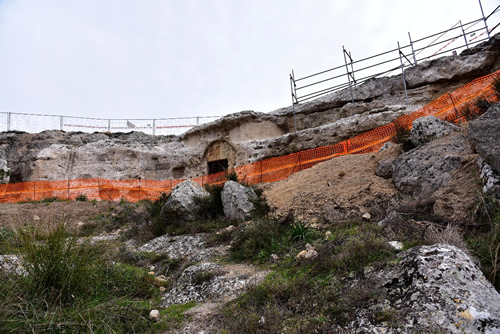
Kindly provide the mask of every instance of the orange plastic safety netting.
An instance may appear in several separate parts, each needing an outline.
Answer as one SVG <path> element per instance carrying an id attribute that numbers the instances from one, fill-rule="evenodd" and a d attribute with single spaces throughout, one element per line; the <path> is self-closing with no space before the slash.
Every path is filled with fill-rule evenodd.
<path id="1" fill-rule="evenodd" d="M 272 182 L 288 178 L 291 175 L 319 163 L 338 156 L 349 154 L 358 154 L 378 151 L 385 143 L 393 139 L 399 131 L 410 130 L 414 120 L 421 117 L 432 115 L 446 121 L 457 123 L 466 122 L 481 113 L 481 104 L 499 102 L 499 96 L 493 85 L 494 81 L 500 79 L 500 70 L 494 73 L 477 79 L 451 93 L 445 94 L 424 107 L 410 114 L 400 117 L 391 123 L 359 135 L 336 144 L 302 151 L 284 156 L 266 159 L 235 168 L 234 171 L 239 179 L 249 184 Z M 73 200 L 81 195 L 90 200 L 106 200 L 115 201 L 123 199 L 134 202 L 145 199 L 156 199 L 163 193 L 169 193 L 180 183 L 185 180 L 111 180 L 97 178 L 56 181 L 38 181 L 0 185 L 0 202 L 11 203 L 26 201 L 35 201 L 51 198 L 55 198 Z M 198 177 L 192 180 L 202 185 L 209 184 L 222 184 L 227 181 L 226 171 Z"/>

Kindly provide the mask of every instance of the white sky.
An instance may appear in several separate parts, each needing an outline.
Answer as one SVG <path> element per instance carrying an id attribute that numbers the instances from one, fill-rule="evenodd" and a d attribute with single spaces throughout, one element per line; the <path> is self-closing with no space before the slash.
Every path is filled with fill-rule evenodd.
<path id="1" fill-rule="evenodd" d="M 481 16 L 478 0 L 365 0 L 273 0 L 10 0 L 0 0 L 0 111 L 112 118 L 154 118 L 223 115 L 244 110 L 268 112 L 291 104 L 288 75 L 293 68 L 297 77 L 343 64 L 342 44 L 358 59 L 395 48 L 398 40 L 403 44 L 408 44 L 408 30 L 417 39 L 448 28 L 461 20 L 465 23 Z M 499 0 L 481 0 L 486 16 L 499 4 Z"/>

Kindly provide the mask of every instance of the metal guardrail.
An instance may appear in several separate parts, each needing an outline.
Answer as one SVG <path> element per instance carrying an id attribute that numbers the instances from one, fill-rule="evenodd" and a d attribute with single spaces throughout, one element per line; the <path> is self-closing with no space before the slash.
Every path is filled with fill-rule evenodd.
<path id="1" fill-rule="evenodd" d="M 396 70 L 401 70 L 405 91 L 406 103 L 408 104 L 407 90 L 405 76 L 405 68 L 410 67 L 447 53 L 455 55 L 460 51 L 487 40 L 490 38 L 490 33 L 500 25 L 500 6 L 497 6 L 486 18 L 483 13 L 481 18 L 464 24 L 460 21 L 451 28 L 414 41 L 408 31 L 410 44 L 402 46 L 397 41 L 397 48 L 383 52 L 379 54 L 354 61 L 352 54 L 342 46 L 344 64 L 316 73 L 296 79 L 293 69 L 289 76 L 292 100 L 292 106 L 330 93 L 349 88 L 352 101 L 354 102 L 353 88 L 371 79 L 389 75 Z M 429 39 L 433 39 L 428 45 Z"/>
<path id="2" fill-rule="evenodd" d="M 115 119 L 93 118 L 70 116 L 33 114 L 25 113 L 0 112 L 0 131 L 22 131 L 35 133 L 47 130 L 75 131 L 88 132 L 121 132 L 140 131 L 152 135 L 178 135 L 196 126 L 215 121 L 223 116 L 184 117 L 179 118 L 141 119 Z"/>

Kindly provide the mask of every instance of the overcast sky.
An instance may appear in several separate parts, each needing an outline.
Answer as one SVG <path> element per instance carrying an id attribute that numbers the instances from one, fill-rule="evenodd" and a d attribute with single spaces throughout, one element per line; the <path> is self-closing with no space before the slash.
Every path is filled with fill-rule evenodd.
<path id="1" fill-rule="evenodd" d="M 450 27 L 460 20 L 467 22 L 480 17 L 481 13 L 478 0 L 343 0 L 178 0 L 0 0 L 0 111 L 112 118 L 155 118 L 220 115 L 246 110 L 268 112 L 291 104 L 288 76 L 293 68 L 297 77 L 343 64 L 342 46 L 351 51 L 354 58 L 362 58 L 397 47 L 397 40 L 408 45 L 408 30 L 417 39 Z M 499 4 L 499 0 L 482 0 L 486 16 Z"/>

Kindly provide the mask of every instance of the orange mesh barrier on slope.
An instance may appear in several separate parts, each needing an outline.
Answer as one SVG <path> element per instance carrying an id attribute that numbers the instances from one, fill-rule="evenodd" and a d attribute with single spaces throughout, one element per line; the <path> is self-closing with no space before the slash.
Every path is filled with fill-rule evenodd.
<path id="1" fill-rule="evenodd" d="M 302 151 L 288 155 L 266 159 L 235 168 L 236 173 L 239 179 L 249 184 L 253 184 L 278 181 L 287 178 L 293 174 L 335 157 L 347 154 L 358 154 L 378 151 L 384 143 L 393 139 L 398 131 L 405 130 L 410 130 L 414 120 L 421 117 L 432 115 L 446 121 L 457 123 L 466 122 L 480 113 L 480 109 L 477 105 L 477 101 L 482 99 L 491 103 L 500 100 L 492 85 L 494 81 L 500 77 L 500 70 L 494 73 L 477 79 L 451 93 L 445 94 L 424 107 L 410 114 L 400 117 L 391 123 L 364 133 L 336 144 Z M 26 201 L 36 201 L 48 198 L 54 198 L 74 200 L 78 196 L 84 195 L 90 200 L 104 200 L 117 201 L 122 199 L 133 202 L 145 199 L 157 199 L 161 193 L 169 193 L 180 183 L 185 180 L 110 180 L 97 178 L 56 181 L 42 181 L 8 184 L 0 185 L 0 202 L 11 203 Z M 192 180 L 202 185 L 209 184 L 223 184 L 226 180 L 226 171 L 198 177 Z"/>

